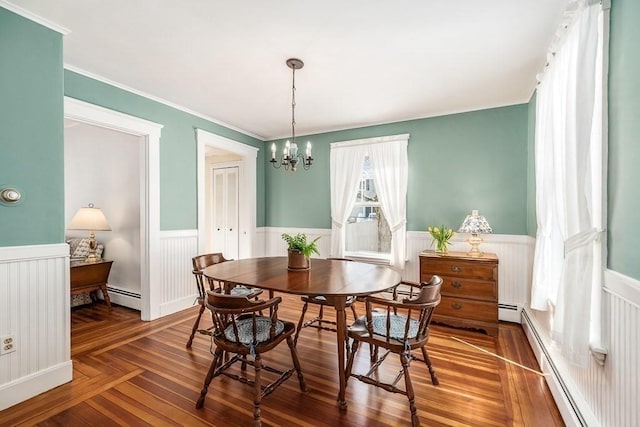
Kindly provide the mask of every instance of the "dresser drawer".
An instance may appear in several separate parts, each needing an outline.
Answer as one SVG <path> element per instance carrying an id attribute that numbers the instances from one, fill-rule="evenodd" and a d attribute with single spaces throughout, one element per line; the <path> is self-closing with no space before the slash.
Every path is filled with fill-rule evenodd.
<path id="1" fill-rule="evenodd" d="M 447 296 L 443 295 L 440 303 L 434 313 L 434 321 L 439 316 L 446 316 L 492 323 L 497 323 L 498 319 L 498 311 L 496 303 L 472 300 Z"/>
<path id="2" fill-rule="evenodd" d="M 454 276 L 479 279 L 482 280 L 496 280 L 496 267 L 495 263 L 490 263 L 475 261 L 470 261 L 447 259 L 437 259 L 421 258 L 421 281 L 428 281 L 432 275 L 447 276 Z"/>
<path id="3" fill-rule="evenodd" d="M 441 294 L 454 297 L 459 297 L 496 302 L 498 297 L 496 282 L 490 281 L 485 281 L 456 277 L 441 276 L 443 280 L 443 284 L 441 290 Z"/>

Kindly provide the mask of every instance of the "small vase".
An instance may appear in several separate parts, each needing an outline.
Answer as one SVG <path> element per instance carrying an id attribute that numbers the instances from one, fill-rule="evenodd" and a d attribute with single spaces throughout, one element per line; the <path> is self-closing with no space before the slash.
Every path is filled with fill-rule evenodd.
<path id="1" fill-rule="evenodd" d="M 436 241 L 436 248 L 435 252 L 444 254 L 448 253 L 448 241 Z"/>
<path id="2" fill-rule="evenodd" d="M 288 270 L 296 271 L 303 270 L 310 270 L 310 258 L 305 257 L 303 253 L 296 251 L 288 251 Z"/>

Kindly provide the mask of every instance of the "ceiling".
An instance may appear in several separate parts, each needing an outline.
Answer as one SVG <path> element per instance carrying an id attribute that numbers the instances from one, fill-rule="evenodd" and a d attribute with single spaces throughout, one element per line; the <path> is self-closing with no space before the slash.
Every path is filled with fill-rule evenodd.
<path id="1" fill-rule="evenodd" d="M 301 135 L 528 102 L 536 83 L 536 75 L 544 68 L 546 53 L 569 0 L 322 0 L 254 0 L 234 1 L 206 0 L 10 0 L 13 4 L 71 31 L 64 38 L 64 62 L 66 67 L 137 91 L 263 139 L 276 139 L 291 135 L 291 71 L 284 62 L 291 57 L 301 58 L 306 65 L 296 73 L 296 134 Z"/>

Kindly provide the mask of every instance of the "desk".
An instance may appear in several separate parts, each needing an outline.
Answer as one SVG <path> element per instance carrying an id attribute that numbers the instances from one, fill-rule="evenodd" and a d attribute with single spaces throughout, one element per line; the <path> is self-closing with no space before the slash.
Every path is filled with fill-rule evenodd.
<path id="1" fill-rule="evenodd" d="M 70 263 L 70 285 L 71 295 L 90 293 L 100 290 L 108 307 L 110 312 L 112 308 L 107 290 L 107 286 L 108 278 L 113 261 L 102 260 L 97 262 L 87 263 L 83 261 L 75 261 Z"/>
<path id="2" fill-rule="evenodd" d="M 339 391 L 338 400 L 340 409 L 344 410 L 348 407 L 345 397 L 346 378 L 345 374 L 346 300 L 349 295 L 363 296 L 383 291 L 398 284 L 401 280 L 400 274 L 388 267 L 357 262 L 346 262 L 337 260 L 311 259 L 311 269 L 304 271 L 287 271 L 288 257 L 271 257 L 238 260 L 221 263 L 205 268 L 202 273 L 209 278 L 268 290 L 272 292 L 280 292 L 299 295 L 323 295 L 332 302 L 336 309 L 338 362 L 339 374 Z"/>

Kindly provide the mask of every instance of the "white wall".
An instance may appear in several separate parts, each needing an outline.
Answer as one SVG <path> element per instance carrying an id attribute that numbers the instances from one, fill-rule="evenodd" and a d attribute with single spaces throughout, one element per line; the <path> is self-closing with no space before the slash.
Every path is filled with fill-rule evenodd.
<path id="1" fill-rule="evenodd" d="M 104 128 L 66 120 L 65 125 L 65 215 L 67 225 L 79 207 L 92 203 L 103 211 L 113 231 L 95 233 L 97 240 L 105 245 L 104 258 L 114 261 L 109 279 L 109 286 L 122 289 L 139 295 L 141 293 L 140 258 L 141 250 L 140 231 L 140 155 L 141 145 L 138 137 Z M 78 231 L 67 231 L 67 236 L 82 237 L 88 236 L 88 232 Z"/>

